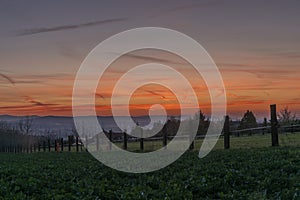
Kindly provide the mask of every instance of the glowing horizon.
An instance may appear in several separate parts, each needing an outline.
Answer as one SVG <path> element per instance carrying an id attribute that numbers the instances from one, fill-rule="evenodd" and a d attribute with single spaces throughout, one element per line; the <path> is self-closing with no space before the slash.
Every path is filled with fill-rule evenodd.
<path id="1" fill-rule="evenodd" d="M 73 84 L 77 70 L 85 57 L 95 45 L 112 35 L 130 28 L 145 26 L 167 27 L 184 33 L 201 43 L 212 57 L 221 72 L 226 89 L 228 114 L 234 118 L 240 118 L 246 110 L 252 110 L 258 118 L 269 117 L 269 104 L 277 104 L 279 110 L 286 106 L 293 112 L 300 113 L 300 90 L 299 79 L 300 48 L 298 40 L 300 30 L 299 26 L 295 26 L 299 20 L 298 3 L 293 1 L 269 4 L 258 1 L 248 2 L 232 1 L 228 2 L 200 3 L 196 4 L 191 1 L 183 2 L 177 1 L 171 4 L 167 2 L 156 2 L 151 4 L 146 2 L 135 2 L 131 4 L 120 2 L 117 8 L 111 2 L 88 4 L 77 2 L 66 12 L 66 6 L 55 6 L 50 2 L 44 4 L 36 2 L 34 10 L 28 3 L 21 2 L 17 5 L 10 2 L 4 2 L 0 14 L 0 89 L 0 115 L 7 115 L 72 116 L 72 96 Z M 130 53 L 124 56 L 110 68 L 95 94 L 97 114 L 106 116 L 111 115 L 110 96 L 115 82 L 129 66 L 145 63 L 154 62 L 171 65 L 188 76 L 193 87 L 197 94 L 201 110 L 209 116 L 210 110 L 210 98 L 204 81 L 181 59 L 165 53 L 152 51 Z M 170 114 L 177 114 L 179 108 L 175 96 L 168 90 L 159 86 L 147 86 L 138 89 L 131 100 L 130 113 L 135 116 L 147 114 L 150 107 L 153 103 L 162 104 Z M 120 110 L 128 108 L 120 104 Z M 90 12 L 80 12 L 86 9 Z M 121 99 L 123 94 L 118 94 Z"/>

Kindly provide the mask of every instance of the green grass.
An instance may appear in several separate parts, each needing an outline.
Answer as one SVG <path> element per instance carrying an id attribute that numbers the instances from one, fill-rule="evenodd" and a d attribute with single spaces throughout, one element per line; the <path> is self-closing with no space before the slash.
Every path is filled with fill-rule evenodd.
<path id="1" fill-rule="evenodd" d="M 230 148 L 235 149 L 242 149 L 247 148 L 245 149 L 252 148 L 257 148 L 270 147 L 271 145 L 271 136 L 270 134 L 267 134 L 263 135 L 254 135 L 250 136 L 232 137 L 230 139 Z M 279 142 L 280 146 L 286 146 L 295 147 L 300 145 L 300 133 L 296 133 L 292 134 L 290 133 L 286 133 L 288 134 L 279 134 Z M 215 149 L 224 149 L 223 138 L 220 138 L 217 143 L 215 147 Z M 196 147 L 199 149 L 202 143 L 202 141 L 198 141 L 197 143 L 196 141 Z"/>
<path id="2" fill-rule="evenodd" d="M 230 148 L 237 149 L 270 147 L 271 145 L 271 136 L 270 134 L 266 134 L 264 135 L 255 135 L 249 136 L 231 137 L 230 140 Z M 280 146 L 299 146 L 300 144 L 300 133 L 296 133 L 292 134 L 290 133 L 286 133 L 288 134 L 279 134 L 279 142 Z M 151 151 L 156 150 L 163 147 L 162 141 L 144 141 L 144 150 L 147 151 Z M 140 146 L 140 142 L 128 142 L 128 150 L 131 151 L 135 151 L 139 150 Z M 214 148 L 215 149 L 222 149 L 224 148 L 223 139 L 221 136 Z M 199 150 L 204 139 L 200 139 L 195 141 L 195 150 Z M 115 144 L 121 148 L 123 148 L 123 143 L 117 143 Z"/>
<path id="3" fill-rule="evenodd" d="M 71 153 L 53 153 L 17 154 L 0 154 L 0 199 L 116 199 L 215 199 L 246 199 L 276 199 L 280 197 L 284 199 L 300 199 L 300 149 L 295 147 L 283 147 L 275 148 L 248 149 L 215 150 L 203 159 L 198 159 L 196 151 L 187 153 L 174 163 L 162 170 L 146 174 L 128 174 L 116 171 L 105 166 L 94 159 L 87 152 Z"/>
<path id="4" fill-rule="evenodd" d="M 300 199 L 300 139 L 299 134 L 280 135 L 280 147 L 270 147 L 270 135 L 246 137 L 231 138 L 231 150 L 223 150 L 223 142 L 221 138 L 215 148 L 209 155 L 200 160 L 197 156 L 201 140 L 197 141 L 195 151 L 185 153 L 181 158 L 166 168 L 155 172 L 144 174 L 130 174 L 116 171 L 105 166 L 96 160 L 89 154 L 85 152 L 65 152 L 61 153 L 53 152 L 44 152 L 28 154 L 0 153 L 0 199 Z"/>

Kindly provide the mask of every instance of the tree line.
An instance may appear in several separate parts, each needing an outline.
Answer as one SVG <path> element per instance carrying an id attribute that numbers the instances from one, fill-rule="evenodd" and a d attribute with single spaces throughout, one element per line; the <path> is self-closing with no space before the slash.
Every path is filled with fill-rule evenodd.
<path id="1" fill-rule="evenodd" d="M 17 123 L 12 124 L 4 121 L 0 121 L 0 144 L 6 144 L 15 143 L 26 144 L 30 145 L 39 141 L 45 139 L 45 136 L 33 136 L 33 123 L 34 119 L 29 116 L 25 117 Z M 155 123 L 151 129 L 143 131 L 145 135 L 148 132 L 153 132 L 158 133 L 153 137 L 162 137 L 164 133 L 162 132 L 166 132 L 168 136 L 174 136 L 177 132 L 180 125 L 182 123 L 184 127 L 189 127 L 191 123 L 198 123 L 197 135 L 205 135 L 210 123 L 210 119 L 205 114 L 205 113 L 200 110 L 194 116 L 186 120 L 181 121 L 174 117 L 170 117 L 164 125 L 159 122 Z M 247 110 L 239 122 L 234 122 L 236 124 L 239 123 L 235 129 L 240 130 L 250 128 L 255 128 L 259 126 L 259 124 L 253 112 L 249 110 Z M 284 107 L 278 114 L 278 120 L 280 125 L 291 125 L 295 124 L 300 123 L 300 121 L 296 118 L 296 114 L 290 111 L 288 107 Z M 270 123 L 265 117 L 262 125 L 265 126 L 269 125 Z M 133 128 L 132 132 L 139 131 L 138 123 L 135 128 Z M 79 135 L 74 131 L 73 131 L 74 135 Z M 233 123 L 232 119 L 231 122 Z"/>

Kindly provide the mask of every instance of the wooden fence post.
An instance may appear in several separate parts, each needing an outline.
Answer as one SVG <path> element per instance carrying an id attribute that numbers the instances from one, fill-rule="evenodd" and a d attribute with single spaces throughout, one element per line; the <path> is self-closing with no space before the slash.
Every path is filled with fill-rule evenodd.
<path id="1" fill-rule="evenodd" d="M 86 134 L 85 139 L 85 143 L 86 141 L 85 149 L 87 153 L 88 151 L 88 138 Z"/>
<path id="2" fill-rule="evenodd" d="M 69 134 L 68 139 L 68 150 L 70 153 L 71 149 L 71 136 Z"/>
<path id="3" fill-rule="evenodd" d="M 51 149 L 51 143 L 49 138 L 48 140 L 48 150 L 50 153 Z"/>
<path id="4" fill-rule="evenodd" d="M 57 146 L 57 139 L 55 139 L 55 145 L 54 143 L 55 152 L 58 151 Z"/>
<path id="5" fill-rule="evenodd" d="M 224 129 L 224 149 L 229 149 L 230 147 L 230 127 L 229 120 L 229 116 L 227 116 L 229 115 L 225 116 Z"/>
<path id="6" fill-rule="evenodd" d="M 166 148 L 167 148 L 167 134 L 166 125 L 164 125 L 162 129 L 163 137 L 163 147 Z"/>
<path id="7" fill-rule="evenodd" d="M 276 104 L 272 104 L 274 105 L 270 105 L 271 119 L 271 130 L 272 142 L 272 146 L 277 146 L 279 145 L 278 136 L 278 125 L 276 109 Z"/>
<path id="8" fill-rule="evenodd" d="M 43 141 L 43 150 L 45 153 L 46 149 L 46 143 L 47 142 Z"/>
<path id="9" fill-rule="evenodd" d="M 198 131 L 196 132 L 196 136 L 193 138 L 190 132 L 188 136 L 189 136 L 190 143 L 189 150 L 193 150 L 195 146 L 194 140 L 197 135 Z M 192 121 L 190 121 L 189 124 L 189 132 L 192 131 Z"/>
<path id="10" fill-rule="evenodd" d="M 188 135 L 190 144 L 189 149 L 190 151 L 194 149 L 195 145 L 194 139 L 195 141 L 198 131 L 197 129 L 195 137 L 192 137 L 191 133 L 193 130 L 192 131 L 193 124 L 192 126 L 192 121 L 189 121 L 188 124 L 189 125 L 188 128 L 189 126 L 188 131 L 189 132 Z"/>
<path id="11" fill-rule="evenodd" d="M 79 145 L 78 140 L 78 136 L 76 136 L 76 152 L 79 152 Z"/>
<path id="12" fill-rule="evenodd" d="M 126 131 L 124 131 L 123 135 L 123 139 L 124 141 L 123 142 L 124 150 L 127 150 L 127 142 L 128 140 Z"/>
<path id="13" fill-rule="evenodd" d="M 189 150 L 193 150 L 194 148 L 194 140 L 192 136 L 190 135 L 189 134 L 190 144 Z"/>
<path id="14" fill-rule="evenodd" d="M 109 150 L 112 150 L 112 130 L 109 130 Z"/>
<path id="15" fill-rule="evenodd" d="M 63 138 L 61 138 L 61 143 L 60 141 L 61 145 L 61 151 L 62 153 L 64 149 L 64 145 Z"/>
<path id="16" fill-rule="evenodd" d="M 140 150 L 143 151 L 144 149 L 144 141 L 143 134 L 143 130 L 144 129 L 140 128 L 141 133 L 140 144 Z"/>

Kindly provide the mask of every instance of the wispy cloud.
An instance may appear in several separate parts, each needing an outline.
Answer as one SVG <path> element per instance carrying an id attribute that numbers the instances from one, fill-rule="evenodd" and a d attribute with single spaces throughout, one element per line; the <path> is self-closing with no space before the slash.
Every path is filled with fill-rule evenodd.
<path id="1" fill-rule="evenodd" d="M 233 73 L 240 72 L 248 73 L 256 75 L 259 78 L 265 78 L 265 75 L 272 75 L 272 76 L 276 75 L 281 76 L 285 76 L 291 74 L 298 73 L 299 71 L 297 70 L 288 68 L 282 69 L 283 66 L 279 65 L 278 66 L 274 65 L 263 65 L 265 64 L 257 65 L 246 64 L 230 63 L 217 63 L 217 65 L 222 67 L 220 70 L 223 72 Z"/>
<path id="2" fill-rule="evenodd" d="M 26 101 L 33 104 L 32 106 L 49 106 L 58 105 L 56 104 L 48 103 L 44 103 L 40 101 L 34 99 L 30 96 L 26 95 L 24 97 Z"/>
<path id="3" fill-rule="evenodd" d="M 94 94 L 96 95 L 94 96 L 99 97 L 103 100 L 111 98 L 111 95 L 113 94 L 107 93 L 98 93 L 98 92 Z"/>
<path id="4" fill-rule="evenodd" d="M 94 94 L 98 97 L 102 98 L 104 101 L 105 98 L 102 94 L 98 93 Z"/>
<path id="5" fill-rule="evenodd" d="M 27 104 L 18 105 L 6 106 L 1 106 L 0 108 L 3 109 L 17 109 L 32 108 L 30 109 L 37 107 L 47 107 L 58 106 L 59 104 L 48 103 L 44 103 L 40 101 L 35 99 L 28 95 L 22 95 L 22 96 L 27 103 Z"/>
<path id="6" fill-rule="evenodd" d="M 4 106 L 0 106 L 0 109 L 5 110 L 9 110 L 13 112 L 20 113 L 21 110 L 23 114 L 24 112 L 25 111 L 30 113 L 28 114 L 32 114 L 33 111 L 38 111 L 39 109 L 43 109 L 41 110 L 45 111 L 45 109 L 49 111 L 53 110 L 58 111 L 66 110 L 68 111 L 72 110 L 72 106 L 64 106 L 57 104 L 45 104 L 41 103 L 41 105 L 40 105 L 36 103 L 31 103 L 33 104 L 24 104 L 18 105 Z"/>
<path id="7" fill-rule="evenodd" d="M 17 32 L 16 36 L 23 36 L 37 34 L 41 33 L 58 31 L 69 30 L 87 27 L 96 26 L 113 23 L 118 22 L 126 21 L 128 19 L 126 18 L 112 18 L 114 19 L 109 19 L 97 21 L 94 21 L 85 23 L 68 25 L 59 26 L 51 27 L 36 28 L 28 29 L 21 30 Z"/>
<path id="8" fill-rule="evenodd" d="M 140 55 L 132 53 L 129 53 L 122 55 L 123 56 L 136 59 L 139 59 L 151 62 L 165 63 L 174 64 L 185 64 L 180 62 L 175 62 L 169 59 L 160 58 L 152 56 L 144 55 Z"/>
<path id="9" fill-rule="evenodd" d="M 5 82 L 7 82 L 15 86 L 17 84 L 34 84 L 41 83 L 46 84 L 45 81 L 46 80 L 61 80 L 72 79 L 72 77 L 70 75 L 61 73 L 55 74 L 50 74 L 32 75 L 24 75 L 20 76 L 16 75 L 9 75 L 2 73 L 0 73 L 0 77 L 1 77 L 7 81 Z"/>
<path id="10" fill-rule="evenodd" d="M 228 101 L 227 106 L 235 106 L 246 105 L 250 105 L 265 104 L 269 102 L 270 101 L 264 100 L 237 100 L 235 101 L 229 102 Z"/>
<path id="11" fill-rule="evenodd" d="M 162 98 L 162 99 L 166 99 L 166 97 L 165 96 L 160 94 L 160 93 L 154 91 L 148 90 L 144 90 L 147 92 L 156 96 L 158 96 Z"/>
<path id="12" fill-rule="evenodd" d="M 8 110 L 13 109 L 18 109 L 31 108 L 35 106 L 32 105 L 16 105 L 12 106 L 0 106 L 0 109 L 4 109 Z"/>
<path id="13" fill-rule="evenodd" d="M 230 67 L 231 69 L 235 69 L 244 70 L 248 68 L 249 70 L 249 68 L 253 69 L 254 67 L 254 70 L 260 68 L 258 69 L 265 68 L 270 68 L 268 69 L 262 69 L 261 71 L 271 72 L 276 71 L 278 71 L 277 68 L 286 67 L 293 67 L 296 65 L 280 64 L 254 64 L 236 63 L 229 63 L 217 62 L 216 64 L 219 66 L 226 67 Z M 286 71 L 291 71 L 289 70 L 283 70 Z"/>
<path id="14" fill-rule="evenodd" d="M 10 77 L 2 73 L 0 73 L 0 76 L 7 80 L 7 81 L 13 85 L 15 85 L 16 82 Z"/>
<path id="15" fill-rule="evenodd" d="M 41 79 L 46 80 L 44 79 L 55 80 L 64 80 L 68 79 L 73 78 L 70 74 L 64 73 L 56 73 L 52 74 L 47 74 L 31 75 L 21 75 L 23 76 L 18 78 L 31 79 Z"/>

